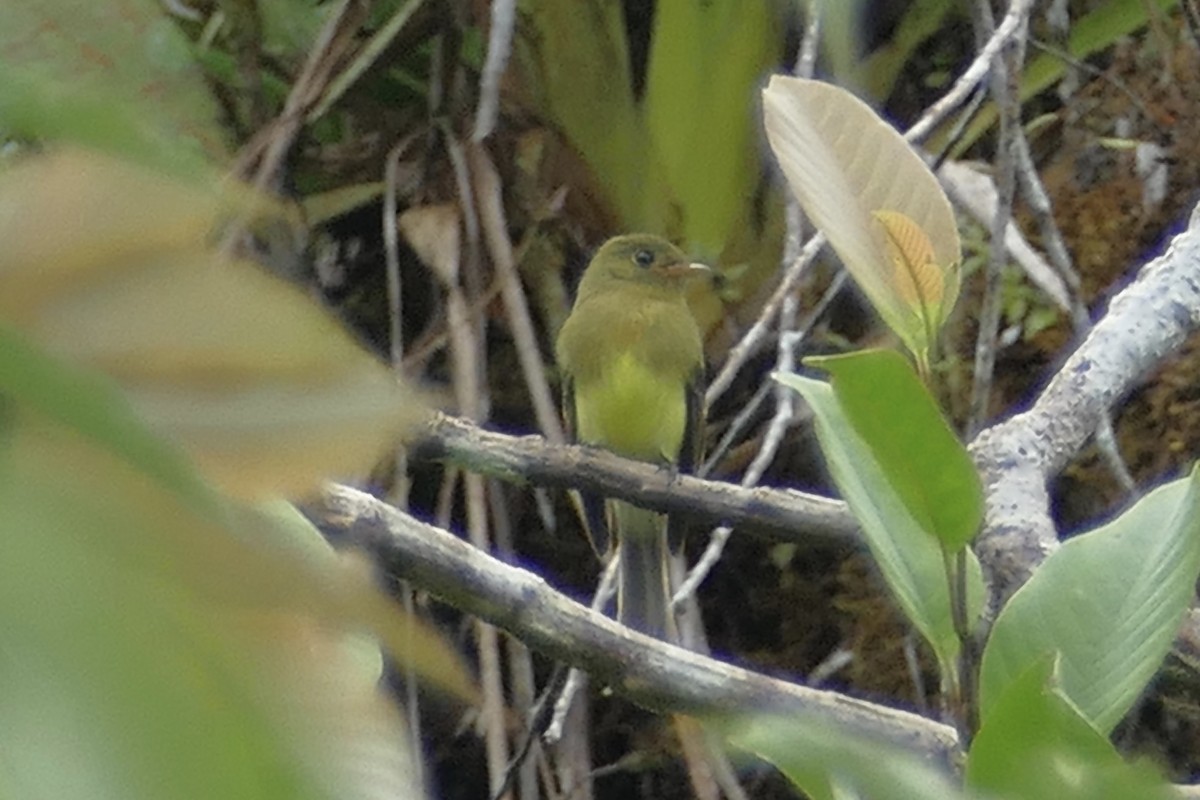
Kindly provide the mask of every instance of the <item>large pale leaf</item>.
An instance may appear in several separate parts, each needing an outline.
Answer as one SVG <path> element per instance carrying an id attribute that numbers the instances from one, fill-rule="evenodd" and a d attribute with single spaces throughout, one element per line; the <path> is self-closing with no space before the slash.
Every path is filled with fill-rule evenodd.
<path id="1" fill-rule="evenodd" d="M 797 375 L 778 375 L 775 379 L 801 393 L 815 413 L 817 434 L 833 480 L 861 525 L 869 547 L 891 592 L 912 624 L 929 641 L 945 674 L 953 674 L 960 646 L 954 625 L 941 546 L 912 516 L 870 448 L 854 428 L 829 384 Z M 973 624 L 983 605 L 982 575 L 977 558 L 967 550 L 968 621 Z"/>
<path id="2" fill-rule="evenodd" d="M 800 715 L 785 717 L 767 715 L 738 722 L 728 727 L 727 735 L 732 743 L 771 762 L 796 786 L 814 800 L 840 800 L 844 798 L 888 798 L 892 800 L 951 800 L 967 797 L 949 778 L 946 772 L 938 769 L 928 761 L 888 743 L 844 730 L 825 720 L 810 719 Z"/>
<path id="3" fill-rule="evenodd" d="M 5 643 L 0 682 L 0 747 L 9 757 L 5 774 L 31 796 L 90 798 L 154 796 L 188 798 L 403 797 L 414 786 L 399 721 L 378 687 L 380 663 L 376 645 L 351 633 L 373 632 L 443 685 L 470 692 L 464 673 L 443 644 L 408 622 L 359 570 L 341 562 L 295 512 L 280 507 L 253 512 L 228 505 L 201 483 L 181 458 L 146 431 L 105 381 L 64 368 L 0 326 L 0 507 L 0 537 L 6 557 L 0 563 L 0 637 Z"/>
<path id="4" fill-rule="evenodd" d="M 983 495 L 981 481 L 970 457 L 908 361 L 896 351 L 870 350 L 839 356 L 806 359 L 804 363 L 829 371 L 840 408 L 870 450 L 888 481 L 914 520 L 952 552 L 964 547 L 977 533 L 983 517 Z"/>
<path id="5" fill-rule="evenodd" d="M 424 415 L 422 403 L 307 296 L 251 264 L 227 261 L 207 245 L 222 202 L 217 186 L 174 180 L 110 158 L 80 151 L 33 158 L 0 177 L 0 238 L 11 244 L 0 255 L 0 319 L 8 320 L 59 355 L 94 365 L 121 381 L 135 406 L 160 430 L 183 444 L 222 487 L 241 496 L 305 492 L 325 477 L 369 468 L 385 447 Z"/>
<path id="6" fill-rule="evenodd" d="M 1162 800 L 1176 796 L 1151 766 L 1127 763 L 1104 735 L 1091 726 L 1060 691 L 1055 658 L 1047 656 L 1034 662 L 1007 687 L 972 742 L 966 769 L 968 787 L 991 796 L 1018 798 L 1025 800 L 1124 800 L 1129 797 Z"/>
<path id="7" fill-rule="evenodd" d="M 1155 489 L 1116 520 L 1096 530 L 1070 539 L 1051 555 L 1002 610 L 993 629 L 982 659 L 980 695 L 984 723 L 1009 686 L 1032 664 L 1052 651 L 1060 654 L 1061 689 L 1089 722 L 1107 734 L 1127 711 L 1159 667 L 1169 649 L 1193 594 L 1200 567 L 1200 473 Z"/>
<path id="8" fill-rule="evenodd" d="M 824 234 L 883 319 L 918 357 L 924 357 L 958 296 L 960 248 L 954 214 L 934 175 L 900 136 L 859 99 L 837 87 L 817 81 L 774 76 L 763 94 L 766 129 L 774 153 L 805 213 Z M 919 265 L 918 270 L 936 269 L 941 275 L 934 290 L 927 275 L 915 274 L 912 266 L 896 260 L 908 250 L 889 248 L 889 232 L 895 224 L 910 224 L 920 230 L 928 241 L 933 261 Z"/>

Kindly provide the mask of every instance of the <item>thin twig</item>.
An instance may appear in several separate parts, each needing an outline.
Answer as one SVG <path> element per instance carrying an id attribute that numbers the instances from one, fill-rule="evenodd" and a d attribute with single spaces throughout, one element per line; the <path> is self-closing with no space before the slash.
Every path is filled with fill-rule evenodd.
<path id="1" fill-rule="evenodd" d="M 394 40 L 403 27 L 422 4 L 423 0 L 410 0 L 397 9 L 383 26 L 375 32 L 347 67 L 331 80 L 317 103 L 307 115 L 306 119 L 310 123 L 320 118 L 348 91 Z"/>
<path id="2" fill-rule="evenodd" d="M 564 725 L 575 697 L 584 684 L 585 675 L 580 669 L 572 668 L 553 705 L 554 714 L 543 736 L 543 740 L 551 744 L 559 742 L 563 735 Z M 617 573 L 619 561 L 615 556 L 608 561 L 589 606 L 592 611 L 602 612 L 611 600 L 616 591 Z"/>
<path id="3" fill-rule="evenodd" d="M 786 270 L 780 282 L 755 321 L 734 347 L 729 352 L 725 362 L 708 387 L 705 396 L 705 406 L 710 407 L 729 388 L 741 367 L 758 352 L 785 298 L 794 291 L 797 284 L 826 241 L 823 234 L 817 233 L 806 242 L 798 257 Z"/>
<path id="4" fill-rule="evenodd" d="M 730 424 L 713 451 L 697 474 L 703 477 L 709 474 L 725 455 L 775 388 L 770 381 L 763 381 L 751 399 L 739 411 Z M 795 351 L 817 322 L 824 317 L 833 302 L 847 283 L 848 273 L 840 269 L 832 282 L 808 316 L 805 324 L 790 337 L 790 344 Z"/>
<path id="5" fill-rule="evenodd" d="M 487 54 L 480 77 L 479 99 L 472 138 L 473 143 L 479 144 L 490 135 L 498 118 L 500 82 L 510 58 L 516 13 L 516 0 L 491 0 L 491 15 Z"/>
<path id="6" fill-rule="evenodd" d="M 1063 236 L 1055 220 L 1050 199 L 1037 172 L 1024 131 L 1018 128 L 1015 141 L 1016 147 L 1018 184 L 1038 223 L 1047 252 L 1053 265 L 1070 291 L 1072 323 L 1076 336 L 1083 338 L 1091 328 L 1091 321 L 1082 296 L 1081 281 L 1072 261 Z M 1136 482 L 1120 454 L 1111 414 L 1106 414 L 1096 431 L 1095 444 L 1118 483 L 1128 495 L 1136 491 Z"/>
<path id="7" fill-rule="evenodd" d="M 489 404 L 486 393 L 486 358 L 483 353 L 485 338 L 481 325 L 470 322 L 466 314 L 467 304 L 461 285 L 457 280 L 446 282 L 452 360 L 455 374 L 454 389 L 459 408 L 468 418 L 482 420 L 486 418 Z M 497 630 L 480 619 L 476 626 L 480 675 L 483 691 L 481 715 L 484 728 L 490 791 L 494 795 L 500 794 L 509 757 L 505 713 L 504 692 Z M 479 226 L 467 161 L 457 140 L 444 127 L 446 148 L 454 169 L 460 207 L 467 232 L 468 271 L 477 270 L 479 263 Z M 464 495 L 468 533 L 471 543 L 483 553 L 490 549 L 486 488 L 483 476 L 469 471 L 464 477 Z"/>
<path id="8" fill-rule="evenodd" d="M 387 271 L 390 329 L 390 356 L 392 369 L 399 375 L 403 369 L 404 347 L 402 328 L 402 286 L 399 259 L 397 193 L 397 176 L 399 160 L 413 139 L 410 135 L 397 143 L 388 154 L 385 164 L 385 188 L 382 225 Z M 410 662 L 404 666 L 405 714 L 412 741 L 421 741 L 421 709 L 415 664 Z M 407 449 L 398 446 L 393 454 L 395 478 L 390 497 L 399 509 L 407 509 L 410 485 L 407 466 Z M 407 581 L 401 581 L 399 591 L 406 615 L 415 616 L 414 589 Z M 416 758 L 414 764 L 418 786 L 425 786 L 423 759 Z"/>
<path id="9" fill-rule="evenodd" d="M 556 404 L 551 393 L 528 304 L 516 267 L 512 244 L 508 237 L 499 176 L 491 159 L 481 146 L 472 145 L 469 150 L 476 199 L 479 205 L 480 221 L 486 244 L 499 281 L 511 333 L 539 427 L 548 440 L 557 444 L 566 441 Z"/>
<path id="10" fill-rule="evenodd" d="M 533 726 L 537 725 L 538 707 L 536 700 L 536 683 L 531 653 L 524 643 L 514 637 L 505 637 L 514 711 L 531 726 L 526 741 L 518 745 L 517 751 L 506 768 L 503 785 L 492 795 L 494 800 L 506 793 L 516 777 L 519 797 L 523 800 L 535 800 L 538 796 L 537 787 L 536 764 L 528 759 L 535 752 Z M 517 560 L 513 537 L 511 516 L 502 487 L 493 479 L 489 486 L 489 492 L 497 553 L 510 564 Z"/>
<path id="11" fill-rule="evenodd" d="M 1003 245 L 1006 230 L 1011 220 L 1016 180 L 1016 131 L 1020 126 L 1019 79 L 1024 51 L 1024 33 L 1026 16 L 1021 16 L 1014 35 L 1000 51 L 1000 58 L 993 66 L 991 89 L 1000 112 L 1000 137 L 997 156 L 997 212 L 991 224 L 991 247 L 987 264 L 983 302 L 979 315 L 968 431 L 969 437 L 973 437 L 982 427 L 989 414 L 993 374 L 1002 306 L 1001 289 L 1002 274 L 1006 261 L 1006 252 Z M 990 5 L 980 0 L 976 16 L 982 25 L 992 25 Z M 1013 0 L 1010 10 L 1020 5 L 1020 0 Z"/>
<path id="12" fill-rule="evenodd" d="M 918 121 L 905 132 L 904 137 L 910 142 L 919 141 L 929 134 L 950 112 L 964 102 L 988 73 L 997 55 L 1014 36 L 1022 36 L 1034 0 L 1013 0 L 1005 16 L 971 63 L 946 94 L 930 106 Z"/>

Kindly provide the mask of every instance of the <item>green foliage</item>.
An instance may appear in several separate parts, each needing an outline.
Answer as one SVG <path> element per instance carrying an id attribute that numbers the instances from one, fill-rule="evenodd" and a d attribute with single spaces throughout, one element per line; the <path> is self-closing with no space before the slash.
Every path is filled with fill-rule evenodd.
<path id="1" fill-rule="evenodd" d="M 1109 0 L 1072 22 L 1064 49 L 1072 59 L 1082 60 L 1113 45 L 1148 23 L 1148 13 L 1163 13 L 1178 5 L 1179 0 L 1142 0 L 1138 2 L 1127 0 Z M 1033 57 L 1022 71 L 1019 99 L 1023 102 L 1054 86 L 1072 66 L 1058 54 L 1043 52 Z M 995 104 L 990 101 L 969 124 L 960 138 L 955 141 L 950 157 L 958 158 L 996 124 L 998 116 Z M 938 147 L 935 136 L 934 150 Z"/>
<path id="2" fill-rule="evenodd" d="M 0 537 L 6 556 L 0 564 L 0 633 L 7 655 L 0 663 L 0 706 L 5 716 L 0 745 L 11 757 L 6 771 L 27 793 L 59 797 L 324 797 L 366 785 L 365 774 L 399 792 L 411 785 L 411 775 L 351 757 L 329 743 L 357 741 L 368 748 L 377 736 L 399 734 L 399 722 L 379 691 L 380 657 L 344 632 L 365 629 L 396 643 L 410 626 L 352 570 L 348 571 L 311 526 L 290 509 L 253 510 L 229 504 L 207 486 L 180 455 L 144 429 L 112 384 L 52 360 L 9 329 L 0 325 Z M 451 675 L 459 670 L 427 636 L 417 635 L 429 674 Z"/>
<path id="3" fill-rule="evenodd" d="M 915 56 L 927 57 L 921 47 L 945 25 L 947 15 L 956 10 L 956 4 L 950 0 L 916 0 L 909 4 L 895 29 L 884 43 L 865 58 L 853 61 L 848 65 L 850 85 L 862 86 L 868 97 L 882 100 L 890 95 L 896 81 L 903 73 L 903 67 Z"/>
<path id="4" fill-rule="evenodd" d="M 682 242 L 688 249 L 733 267 L 744 297 L 777 269 L 782 230 L 779 199 L 773 192 L 759 193 L 760 172 L 753 143 L 756 137 L 754 87 L 779 56 L 783 38 L 774 34 L 784 3 L 764 2 L 667 0 L 656 6 L 643 98 L 635 98 L 621 4 L 603 0 L 532 0 L 522 3 L 523 21 L 515 47 L 524 86 L 545 118 L 560 129 L 590 168 L 603 207 L 613 215 L 603 222 L 614 231 L 648 231 Z M 710 296 L 696 314 L 704 325 L 716 322 L 715 300 Z"/>
<path id="5" fill-rule="evenodd" d="M 835 484 L 862 526 L 866 541 L 882 574 L 904 613 L 931 645 L 945 676 L 954 674 L 960 643 L 954 626 L 941 545 L 921 523 L 916 520 L 896 488 L 888 468 L 881 464 L 872 448 L 856 428 L 833 387 L 826 383 L 797 375 L 781 375 L 776 379 L 801 393 L 815 413 L 817 434 Z M 973 553 L 967 552 L 968 619 L 973 622 L 982 608 L 983 590 L 980 566 Z M 896 425 L 914 424 L 909 419 L 889 415 L 886 419 Z"/>
<path id="6" fill-rule="evenodd" d="M 894 800 L 956 800 L 967 796 L 951 784 L 943 770 L 893 745 L 842 729 L 826 720 L 807 719 L 799 715 L 785 717 L 765 715 L 740 721 L 726 727 L 726 736 L 735 746 L 751 752 L 770 762 L 814 800 L 838 800 L 843 798 L 876 797 Z"/>
<path id="7" fill-rule="evenodd" d="M 79 21 L 58 20 L 79 4 L 31 4 L 14 19 L 31 49 L 2 48 L 6 58 L 35 52 L 0 81 L 0 113 L 7 130 L 38 141 L 40 151 L 11 159 L 0 180 L 0 470 L 0 635 L 6 656 L 0 660 L 0 749 L 13 757 L 4 776 L 27 795 L 60 797 L 251 797 L 416 796 L 411 759 L 395 709 L 380 691 L 380 644 L 449 690 L 470 696 L 470 680 L 444 643 L 406 617 L 355 567 L 334 554 L 314 528 L 287 504 L 241 505 L 228 494 L 260 499 L 284 489 L 311 490 L 330 470 L 362 469 L 424 406 L 381 364 L 361 350 L 311 299 L 253 265 L 226 260 L 213 245 L 221 225 L 278 216 L 279 207 L 217 176 L 225 151 L 211 146 L 221 126 L 194 90 L 205 85 L 174 62 L 147 60 L 129 30 L 176 36 L 156 2 L 79 10 Z M 70 53 L 87 50 L 90 35 L 131 62 L 82 78 Z M 147 90 L 146 75 L 161 76 L 168 97 Z M 47 34 L 61 24 L 67 53 Z"/>
<path id="8" fill-rule="evenodd" d="M 1047 653 L 1059 653 L 1061 691 L 1096 729 L 1108 734 L 1135 701 L 1164 659 L 1192 596 L 1200 567 L 1200 474 L 1193 475 L 1154 490 L 1110 524 L 1067 541 L 1047 559 L 1001 611 L 987 644 L 981 670 L 981 703 L 985 725 L 996 703 L 1016 679 Z"/>
<path id="9" fill-rule="evenodd" d="M 0 126 L 18 135 L 32 135 L 31 127 L 60 137 L 68 133 L 122 147 L 132 155 L 145 140 L 156 141 L 161 152 L 169 140 L 177 158 L 202 152 L 211 159 L 222 160 L 229 154 L 227 134 L 219 123 L 220 112 L 191 53 L 191 46 L 156 0 L 132 0 L 118 4 L 65 0 L 48 0 L 44 2 L 7 4 L 0 32 L 0 63 L 6 74 L 0 90 Z M 134 108 L 133 117 L 121 115 L 121 108 Z"/>
<path id="10" fill-rule="evenodd" d="M 1161 799 L 1175 796 L 1151 766 L 1127 764 L 1104 735 L 1091 726 L 1061 691 L 1056 658 L 1047 655 L 1031 663 L 1007 685 L 973 741 L 967 764 L 967 786 L 995 797 L 1020 798 L 1024 800 L 1062 800 L 1066 798 L 1086 798 L 1090 800 Z"/>
<path id="11" fill-rule="evenodd" d="M 964 548 L 977 533 L 983 517 L 983 493 L 979 477 L 969 455 L 906 358 L 893 351 L 869 350 L 840 356 L 805 359 L 805 363 L 829 372 L 834 393 L 842 412 L 869 448 L 889 483 L 915 521 L 952 553 Z"/>
<path id="12" fill-rule="evenodd" d="M 758 179 L 755 143 L 758 134 L 751 115 L 753 88 L 769 65 L 774 51 L 772 32 L 777 14 L 770 2 L 745 3 L 737 0 L 698 3 L 691 0 L 663 0 L 656 5 L 643 114 L 651 147 L 661 162 L 680 215 L 682 239 L 706 253 L 718 255 L 735 234 L 733 226 L 741 221 Z"/>

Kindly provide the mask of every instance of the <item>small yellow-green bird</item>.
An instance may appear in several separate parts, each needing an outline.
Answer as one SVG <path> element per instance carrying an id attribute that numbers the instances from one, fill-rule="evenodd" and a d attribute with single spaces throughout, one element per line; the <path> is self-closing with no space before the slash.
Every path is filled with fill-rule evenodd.
<path id="1" fill-rule="evenodd" d="M 564 407 L 571 428 L 578 442 L 599 446 L 626 457 L 690 472 L 700 458 L 703 430 L 703 341 L 684 294 L 691 277 L 706 274 L 708 267 L 691 263 L 680 249 L 658 236 L 635 234 L 611 238 L 597 252 L 582 276 L 575 303 L 557 338 L 556 355 L 563 379 Z M 673 549 L 681 545 L 682 532 L 672 523 L 669 537 L 661 515 L 622 501 L 609 501 L 608 516 L 619 540 L 618 620 L 649 635 L 668 640 L 677 638 L 670 603 L 668 538 Z M 599 552 L 609 548 L 597 497 L 583 498 Z"/>

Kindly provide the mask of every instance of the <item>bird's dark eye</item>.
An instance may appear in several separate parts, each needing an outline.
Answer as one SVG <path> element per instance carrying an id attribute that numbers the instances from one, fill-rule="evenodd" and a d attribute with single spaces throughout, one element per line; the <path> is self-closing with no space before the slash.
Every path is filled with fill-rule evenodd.
<path id="1" fill-rule="evenodd" d="M 653 252 L 647 249 L 641 249 L 636 251 L 633 257 L 634 262 L 640 267 L 647 268 L 653 264 L 655 260 Z"/>

